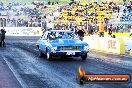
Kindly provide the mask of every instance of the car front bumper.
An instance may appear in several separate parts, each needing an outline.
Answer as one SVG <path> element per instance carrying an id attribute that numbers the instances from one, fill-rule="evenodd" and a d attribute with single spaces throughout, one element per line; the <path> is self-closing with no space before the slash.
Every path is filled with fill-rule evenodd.
<path id="1" fill-rule="evenodd" d="M 60 50 L 62 51 L 57 51 L 51 52 L 51 55 L 60 56 L 60 55 L 71 56 L 80 56 L 88 53 L 90 51 L 74 51 L 64 50 Z"/>

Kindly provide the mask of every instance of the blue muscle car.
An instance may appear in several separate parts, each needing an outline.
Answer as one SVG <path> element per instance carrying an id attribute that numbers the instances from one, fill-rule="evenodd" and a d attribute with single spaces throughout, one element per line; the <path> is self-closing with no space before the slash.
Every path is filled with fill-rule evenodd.
<path id="1" fill-rule="evenodd" d="M 39 50 L 39 56 L 42 57 L 44 55 L 46 55 L 48 60 L 52 60 L 52 57 L 58 55 L 56 56 L 61 56 L 62 58 L 66 56 L 73 56 L 77 57 L 81 56 L 82 60 L 86 60 L 87 56 L 87 54 L 89 51 L 89 45 L 86 43 L 80 40 L 79 39 L 77 35 L 73 32 L 69 30 L 49 30 L 51 31 L 46 31 L 38 41 L 37 44 L 36 44 Z"/>

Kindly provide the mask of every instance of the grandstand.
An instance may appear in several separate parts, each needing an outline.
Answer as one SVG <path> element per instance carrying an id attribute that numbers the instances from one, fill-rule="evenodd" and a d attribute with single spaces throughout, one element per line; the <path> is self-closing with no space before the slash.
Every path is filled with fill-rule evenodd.
<path id="1" fill-rule="evenodd" d="M 89 4 L 85 5 L 80 3 L 73 3 L 69 6 L 67 6 L 63 7 L 58 19 L 58 20 L 61 19 L 60 23 L 64 23 L 66 24 L 71 21 L 73 22 L 73 21 L 78 25 L 84 24 L 84 22 L 85 22 L 96 24 L 103 21 L 107 24 L 107 20 L 109 20 L 111 16 L 112 12 L 112 7 L 109 7 L 111 6 L 107 3 L 103 3 L 103 5 L 97 3 Z"/>
<path id="2" fill-rule="evenodd" d="M 127 23 L 128 24 L 132 24 L 132 5 L 131 7 L 132 3 L 132 2 L 131 2 L 127 4 L 123 10 L 122 16 L 120 17 L 120 21 L 123 22 Z"/>
<path id="3" fill-rule="evenodd" d="M 74 0 L 78 2 L 73 4 L 75 5 L 72 5 L 73 3 L 74 2 L 70 3 L 70 6 L 67 6 L 63 8 L 63 10 L 59 16 L 59 19 L 61 19 L 60 23 L 65 24 L 67 24 L 74 21 L 77 25 L 81 25 L 84 21 L 84 23 L 86 22 L 92 24 L 90 25 L 96 24 L 102 21 L 106 22 L 105 23 L 110 25 L 111 24 L 115 25 L 115 28 L 118 24 L 118 26 L 122 26 L 122 24 L 126 26 L 126 22 L 125 20 L 127 20 L 127 25 L 129 22 L 130 26 L 132 24 L 131 17 L 132 17 L 131 13 L 125 13 L 126 16 L 122 17 L 122 14 L 124 6 L 123 5 L 119 5 L 116 3 L 114 3 L 114 0 L 111 4 L 109 3 L 104 2 L 102 4 L 101 1 L 97 0 L 101 3 L 95 2 L 93 1 L 95 0 L 89 0 L 93 2 L 94 3 L 89 2 L 85 3 L 87 1 L 85 0 Z M 119 18 L 123 18 L 126 19 L 122 22 L 122 19 Z M 116 2 L 118 1 L 116 0 L 115 0 Z M 119 1 L 118 3 L 120 3 Z M 125 29 L 127 29 L 126 27 Z M 116 31 L 116 28 L 115 29 Z"/>
<path id="4" fill-rule="evenodd" d="M 30 2 L 30 4 L 21 3 L 21 1 L 25 2 L 23 1 L 25 0 L 21 0 L 20 2 L 10 2 L 10 0 L 6 0 L 8 1 L 0 2 L 0 19 L 1 17 L 0 22 L 1 22 L 0 26 L 8 26 L 6 27 L 14 26 L 12 27 L 17 26 L 17 27 L 19 26 L 26 27 L 30 25 L 31 21 L 34 23 L 32 24 L 38 26 L 37 25 L 38 25 L 41 26 L 40 24 L 43 22 L 40 22 L 42 17 L 42 16 L 46 16 L 43 14 L 49 13 L 47 12 L 52 11 L 48 5 L 48 9 L 43 10 L 39 10 L 42 8 L 38 8 L 36 4 L 35 6 L 34 4 Z M 43 5 L 46 5 L 47 4 L 45 1 Z M 55 9 L 54 5 L 53 8 Z M 36 22 L 38 24 L 36 25 Z M 33 0 L 29 0 L 31 1 Z"/>
<path id="5" fill-rule="evenodd" d="M 62 2 L 61 4 L 56 2 L 58 2 L 58 0 L 45 0 L 47 1 L 39 0 L 20 0 L 19 3 L 14 0 L 2 0 L 0 3 L 0 23 L 1 21 L 0 26 L 4 26 L 2 25 L 9 27 L 11 26 L 16 27 L 31 27 L 35 26 L 36 27 L 40 27 L 44 26 L 45 22 L 50 23 L 52 22 L 53 23 L 56 25 L 60 24 L 61 25 L 67 25 L 69 29 L 74 28 L 78 25 L 82 25 L 87 27 L 86 28 L 87 30 L 92 27 L 95 30 L 100 22 L 104 21 L 107 25 L 107 26 L 111 24 L 117 24 L 122 23 L 126 24 L 127 23 L 132 24 L 131 17 L 131 10 L 129 13 L 129 10 L 124 8 L 126 8 L 127 8 L 128 2 L 127 4 L 123 5 L 123 0 L 74 0 L 74 2 L 71 1 L 73 0 L 59 0 L 59 2 Z M 126 10 L 126 13 L 123 12 L 124 9 Z M 127 2 L 130 1 L 128 0 L 127 0 Z M 68 3 L 64 3 L 64 2 L 66 2 Z"/>

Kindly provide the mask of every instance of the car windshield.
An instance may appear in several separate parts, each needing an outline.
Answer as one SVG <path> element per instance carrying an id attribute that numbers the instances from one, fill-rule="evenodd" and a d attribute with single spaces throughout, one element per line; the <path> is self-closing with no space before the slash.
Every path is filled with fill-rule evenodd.
<path id="1" fill-rule="evenodd" d="M 77 38 L 77 35 L 73 32 L 52 32 L 50 33 L 49 34 L 49 39 L 53 40 L 56 39 L 62 38 L 63 39 L 73 39 Z"/>

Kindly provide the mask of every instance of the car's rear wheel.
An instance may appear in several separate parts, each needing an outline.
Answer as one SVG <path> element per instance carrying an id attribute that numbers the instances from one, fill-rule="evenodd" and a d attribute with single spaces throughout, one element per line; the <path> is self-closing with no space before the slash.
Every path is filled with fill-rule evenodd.
<path id="1" fill-rule="evenodd" d="M 81 55 L 82 60 L 86 60 L 87 56 L 87 54 L 82 54 L 84 55 Z"/>
<path id="2" fill-rule="evenodd" d="M 47 57 L 47 60 L 51 61 L 52 59 L 52 57 L 50 53 L 48 52 L 46 53 Z"/>

